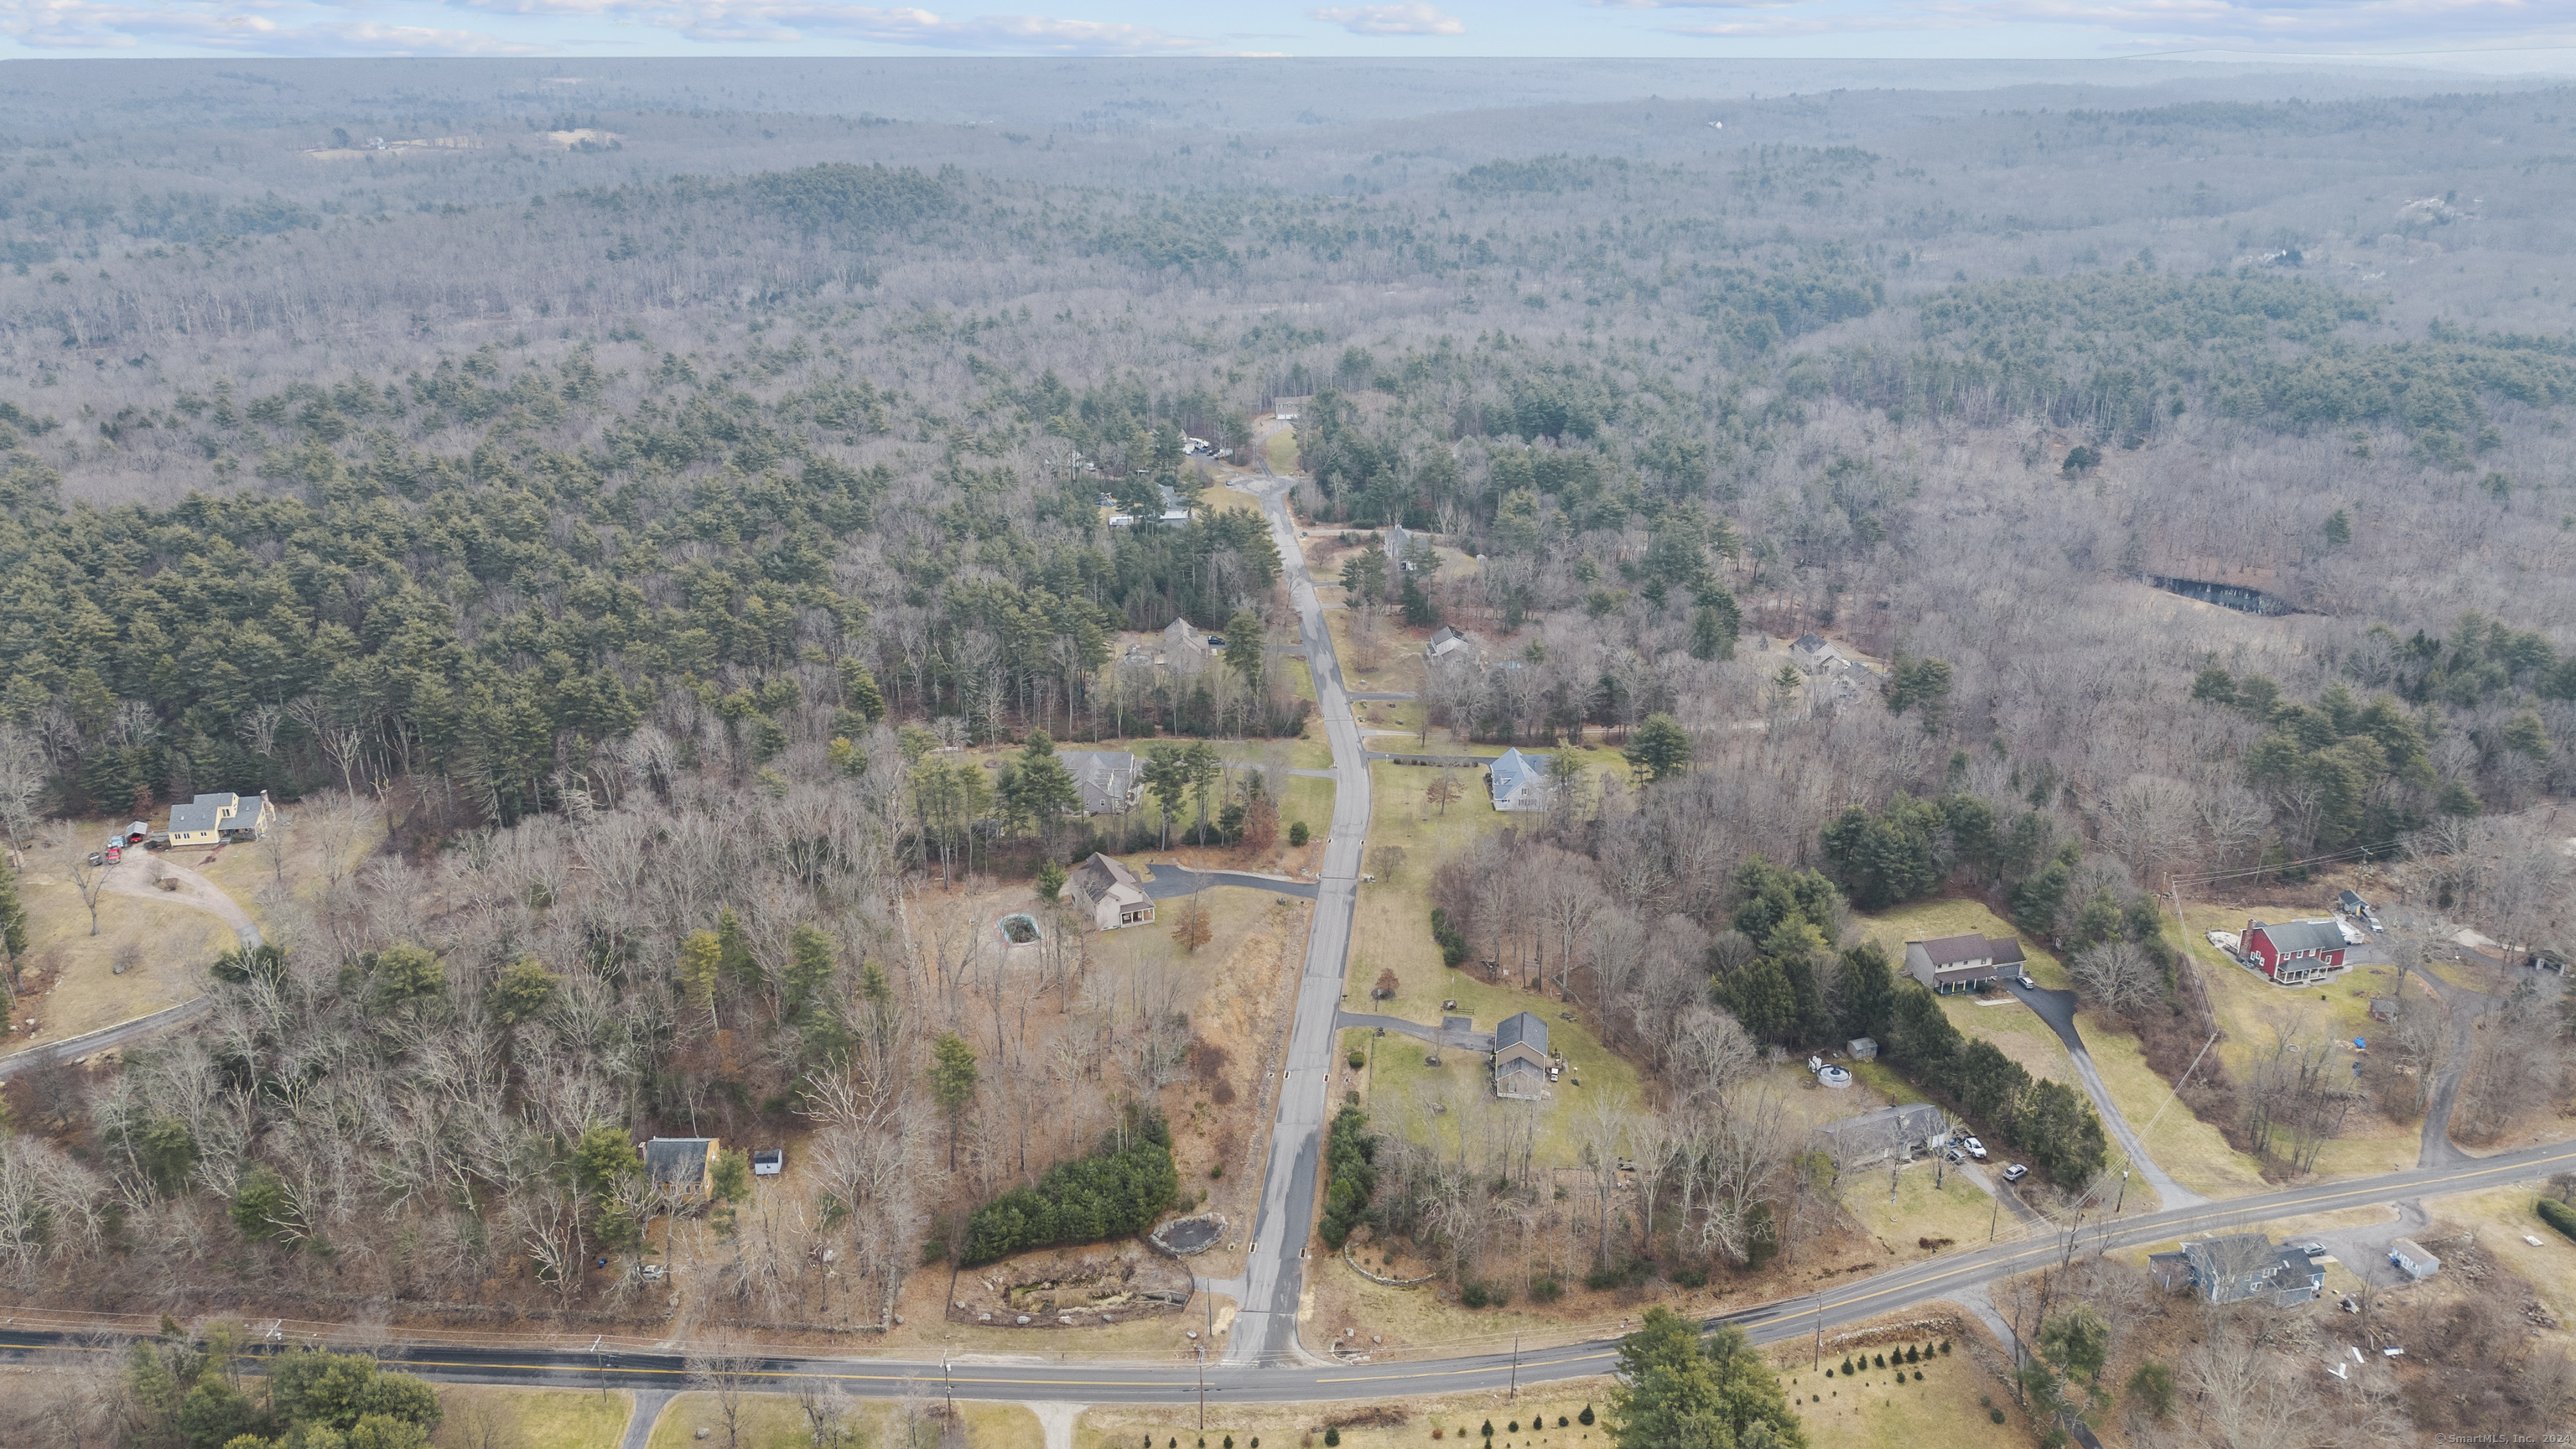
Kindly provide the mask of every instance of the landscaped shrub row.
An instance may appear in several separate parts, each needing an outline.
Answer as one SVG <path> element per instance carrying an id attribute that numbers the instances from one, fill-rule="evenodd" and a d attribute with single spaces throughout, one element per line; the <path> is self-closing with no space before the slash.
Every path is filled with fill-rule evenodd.
<path id="1" fill-rule="evenodd" d="M 970 1216 L 963 1262 L 971 1267 L 1022 1249 L 1087 1242 L 1144 1231 L 1178 1198 L 1179 1188 L 1167 1124 L 1158 1116 L 1147 1115 L 1105 1138 L 1099 1153 L 1057 1165 L 1037 1185 L 1016 1187 L 975 1210 Z"/>
<path id="2" fill-rule="evenodd" d="M 2560 1233 L 2572 1239 L 2576 1239 L 2576 1208 L 2572 1208 L 2566 1203 L 2555 1199 L 2543 1198 L 2537 1201 L 2536 1210 L 2541 1218 Z"/>
<path id="3" fill-rule="evenodd" d="M 1374 1189 L 1373 1159 L 1376 1143 L 1367 1131 L 1366 1113 L 1357 1106 L 1344 1106 L 1336 1116 L 1329 1133 L 1326 1151 L 1328 1182 L 1326 1202 L 1319 1233 L 1326 1245 L 1338 1250 L 1367 1213 Z"/>

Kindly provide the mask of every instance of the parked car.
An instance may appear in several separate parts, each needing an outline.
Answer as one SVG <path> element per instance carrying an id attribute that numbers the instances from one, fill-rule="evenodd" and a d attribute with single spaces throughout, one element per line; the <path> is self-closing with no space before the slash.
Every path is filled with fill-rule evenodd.
<path id="1" fill-rule="evenodd" d="M 1960 1140 L 1959 1146 L 1971 1156 L 1981 1161 L 1986 1160 L 1989 1152 L 1977 1137 L 1970 1136 Z"/>
<path id="2" fill-rule="evenodd" d="M 2006 1183 L 2017 1183 L 2028 1175 L 2028 1168 L 2021 1164 L 2016 1163 L 2008 1165 L 2004 1168 L 2001 1175 Z"/>
<path id="3" fill-rule="evenodd" d="M 1953 1146 L 1943 1149 L 1943 1157 L 1951 1163 L 1956 1164 L 1964 1163 L 1965 1155 L 1961 1148 Z"/>
<path id="4" fill-rule="evenodd" d="M 783 1173 L 783 1149 L 756 1149 L 751 1155 L 752 1172 L 756 1176 L 775 1176 Z"/>
<path id="5" fill-rule="evenodd" d="M 2307 1240 L 2287 1245 L 2287 1246 L 2311 1258 L 2322 1256 L 2328 1252 L 2327 1247 L 2321 1241 Z"/>
<path id="6" fill-rule="evenodd" d="M 2026 972 L 2018 975 L 2018 984 L 2024 991 L 2036 990 L 2036 983 Z"/>

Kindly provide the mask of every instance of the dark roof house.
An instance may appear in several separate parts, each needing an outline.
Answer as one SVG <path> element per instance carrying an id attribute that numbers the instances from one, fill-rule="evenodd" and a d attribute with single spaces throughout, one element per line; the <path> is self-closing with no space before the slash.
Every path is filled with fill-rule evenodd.
<path id="1" fill-rule="evenodd" d="M 2027 959 L 2017 938 L 1990 938 L 1976 932 L 1906 943 L 1906 968 L 1919 982 L 1937 993 L 1977 989 L 2008 972 L 2017 974 Z"/>
<path id="2" fill-rule="evenodd" d="M 1546 1023 L 1534 1014 L 1523 1011 L 1501 1022 L 1496 1029 L 1493 1063 L 1495 1089 L 1498 1095 L 1532 1100 L 1543 1093 L 1551 1060 Z"/>
<path id="3" fill-rule="evenodd" d="M 2185 1243 L 2181 1250 L 2191 1288 L 2206 1301 L 2218 1305 L 2262 1299 L 2281 1307 L 2295 1306 L 2315 1298 L 2322 1289 L 2323 1268 L 2300 1250 L 2276 1246 L 2262 1234 L 2238 1234 Z"/>
<path id="4" fill-rule="evenodd" d="M 1130 752 L 1104 751 L 1058 751 L 1058 756 L 1077 786 L 1086 816 L 1125 815 L 1142 800 L 1143 783 L 1136 756 Z"/>
<path id="5" fill-rule="evenodd" d="M 1932 1140 L 1946 1133 L 1947 1121 L 1940 1109 L 1925 1102 L 1894 1106 L 1831 1123 L 1819 1129 L 1829 1155 L 1841 1168 L 1854 1169 L 1927 1150 Z"/>
<path id="6" fill-rule="evenodd" d="M 655 1190 L 685 1197 L 704 1196 L 709 1189 L 712 1167 L 720 1149 L 719 1138 L 662 1138 L 656 1137 L 644 1144 L 642 1152 L 648 1182 Z"/>

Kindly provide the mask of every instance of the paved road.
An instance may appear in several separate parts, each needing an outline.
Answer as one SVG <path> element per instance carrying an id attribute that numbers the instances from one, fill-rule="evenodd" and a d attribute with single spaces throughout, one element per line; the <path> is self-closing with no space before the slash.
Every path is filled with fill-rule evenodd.
<path id="1" fill-rule="evenodd" d="M 2204 1204 L 2208 1199 L 2184 1189 L 2152 1161 L 2137 1134 L 2111 1098 L 2075 1025 L 2076 994 L 2070 991 L 2023 987 L 2007 976 L 2000 982 L 2052 1027 L 2068 1050 L 2081 1082 L 2105 1126 L 2166 1209 Z"/>
<path id="2" fill-rule="evenodd" d="M 1261 499 L 1299 617 L 1318 705 L 1337 774 L 1331 829 L 1327 837 L 1267 1171 L 1251 1235 L 1252 1250 L 1243 1277 L 1221 1286 L 1238 1297 L 1238 1316 L 1228 1333 L 1225 1365 L 1282 1365 L 1305 1361 L 1295 1336 L 1303 1286 L 1302 1255 L 1310 1233 L 1333 1064 L 1334 1022 L 1341 996 L 1370 804 L 1368 772 L 1341 673 L 1285 500 L 1288 484 L 1284 479 L 1251 488 Z"/>
<path id="3" fill-rule="evenodd" d="M 763 1362 L 769 1387 L 790 1392 L 798 1380 L 825 1379 L 863 1397 L 938 1396 L 949 1383 L 963 1399 L 1032 1402 L 1182 1404 L 1196 1396 L 1194 1366 L 1178 1363 L 1065 1363 L 1036 1356 L 916 1362 L 895 1359 L 777 1358 Z M 1206 1371 L 1212 1404 L 1307 1403 L 1500 1389 L 1515 1376 L 1523 1384 L 1604 1374 L 1613 1366 L 1614 1338 L 1509 1353 L 1493 1352 L 1422 1361 L 1348 1365 L 1284 1356 L 1257 1364 L 1229 1358 Z M 2455 1166 L 2424 1168 L 2080 1226 L 2073 1245 L 2079 1254 L 2151 1244 L 2266 1220 L 2471 1191 L 2536 1180 L 2576 1163 L 2576 1139 Z M 2053 1231 L 2019 1241 L 1961 1251 L 1709 1321 L 1740 1325 L 1757 1344 L 1796 1340 L 1816 1331 L 1936 1301 L 1974 1299 L 1987 1283 L 2059 1260 L 2068 1242 Z M 685 1371 L 680 1355 L 625 1352 L 603 1362 L 582 1349 L 468 1348 L 432 1344 L 398 1348 L 387 1359 L 431 1378 L 459 1382 L 594 1387 L 603 1379 L 645 1390 L 678 1383 Z M 85 1333 L 0 1328 L 0 1363 L 48 1353 L 122 1352 L 122 1345 L 91 1343 Z"/>

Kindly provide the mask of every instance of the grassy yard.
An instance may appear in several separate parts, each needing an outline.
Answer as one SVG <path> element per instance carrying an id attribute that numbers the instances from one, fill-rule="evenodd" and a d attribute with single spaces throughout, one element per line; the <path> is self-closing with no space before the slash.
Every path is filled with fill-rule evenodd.
<path id="1" fill-rule="evenodd" d="M 1264 456 L 1272 472 L 1281 474 L 1294 473 L 1298 451 L 1293 426 L 1285 426 L 1274 432 L 1262 442 Z"/>
<path id="2" fill-rule="evenodd" d="M 2140 1136 L 2145 1153 L 2187 1190 L 2215 1198 L 2262 1190 L 2264 1184 L 2255 1161 L 2231 1147 L 2218 1128 L 2200 1120 L 2179 1102 L 2167 1106 L 2171 1085 L 2146 1064 L 2137 1036 L 2114 1028 L 2093 1012 L 2083 1011 L 2076 1017 L 2079 1031 L 2112 1100 Z"/>
<path id="3" fill-rule="evenodd" d="M 743 1394 L 738 1419 L 740 1449 L 807 1449 L 814 1441 L 805 1416 L 794 1397 L 783 1393 Z M 716 1395 L 693 1392 L 674 1397 L 663 1411 L 652 1432 L 649 1449 L 704 1449 L 725 1446 L 728 1434 Z M 958 1406 L 967 1431 L 966 1441 L 977 1449 L 1042 1449 L 1045 1438 L 1034 1414 L 1021 1405 L 961 1401 Z M 860 1427 L 860 1443 L 897 1446 L 904 1442 L 905 1404 L 853 1399 L 845 1401 L 850 1420 Z M 925 1416 L 920 1442 L 937 1443 L 938 1421 L 926 1418 L 936 1401 L 937 1383 L 925 1387 L 925 1399 L 911 1411 Z M 695 1437 L 702 1428 L 710 1432 L 705 1440 Z"/>
<path id="4" fill-rule="evenodd" d="M 1935 1188 L 1935 1163 L 1925 1159 L 1895 1172 L 1895 1196 L 1890 1196 L 1890 1174 L 1875 1168 L 1844 1173 L 1838 1190 L 1843 1206 L 1877 1239 L 1897 1265 L 1927 1258 L 1954 1247 L 1984 1245 L 1998 1228 L 2007 1235 L 2018 1231 L 2018 1220 L 1954 1167 L 1941 1172 L 1941 1185 Z"/>
<path id="5" fill-rule="evenodd" d="M 617 1449 L 634 1411 L 634 1396 L 628 1391 L 539 1390 L 489 1386 L 452 1386 L 437 1389 L 448 1432 L 459 1435 L 457 1442 L 518 1444 L 525 1449 Z"/>
<path id="6" fill-rule="evenodd" d="M 1965 1352 L 1956 1352 L 1916 1366 L 1924 1376 L 1918 1383 L 1909 1369 L 1900 1388 L 1896 1370 L 1870 1370 L 1851 1377 L 1821 1378 L 1795 1347 L 1785 1347 L 1772 1351 L 1812 1449 L 2001 1449 L 2038 1443 L 2032 1424 L 2012 1403 L 2008 1390 L 1985 1374 Z M 1988 1406 L 2003 1408 L 2005 1423 L 1993 1423 Z M 1828 1352 L 1826 1368 L 1838 1368 L 1841 1354 Z"/>
<path id="7" fill-rule="evenodd" d="M 1308 1434 L 1319 1444 L 1326 1424 L 1367 1408 L 1385 1408 L 1403 1420 L 1396 1425 L 1341 1428 L 1340 1442 L 1344 1449 L 1418 1449 L 1431 1443 L 1434 1430 L 1463 1449 L 1487 1443 L 1477 1432 L 1490 1421 L 1494 1449 L 1602 1449 L 1610 1443 L 1609 1429 L 1598 1421 L 1587 1427 L 1576 1421 L 1588 1405 L 1598 1417 L 1608 1406 L 1608 1380 L 1549 1385 L 1511 1398 L 1504 1393 L 1454 1395 L 1385 1405 L 1221 1405 L 1211 1398 L 1205 1437 L 1212 1449 L 1231 1436 L 1239 1449 L 1248 1449 L 1256 1438 L 1267 1449 L 1295 1449 Z M 1084 1413 L 1072 1438 L 1075 1449 L 1134 1449 L 1149 1438 L 1159 1447 L 1176 1437 L 1183 1446 L 1196 1446 L 1200 1436 L 1196 1406 L 1184 1408 L 1097 1408 Z"/>
<path id="8" fill-rule="evenodd" d="M 1872 916 L 1857 917 L 1856 924 L 1865 937 L 1880 944 L 1898 970 L 1903 970 L 1906 941 L 1974 932 L 1997 938 L 2020 939 L 2033 978 L 2040 986 L 2066 990 L 2073 983 L 2056 955 L 2041 944 L 2021 934 L 2011 923 L 1974 900 L 1944 898 L 1909 903 Z"/>
<path id="9" fill-rule="evenodd" d="M 43 996 L 24 996 L 0 1041 L 0 1053 L 31 1043 L 23 1024 L 30 1017 L 42 1023 L 35 1041 L 55 1041 L 191 1000 L 206 989 L 205 965 L 236 942 L 231 928 L 213 914 L 169 900 L 104 892 L 99 896 L 96 935 L 71 873 L 72 853 L 93 851 L 112 825 L 89 821 L 60 831 L 64 844 L 47 843 L 47 836 L 27 849 L 17 886 L 27 916 L 28 946 L 21 965 L 33 977 L 40 973 L 48 988 Z M 193 865 L 205 852 L 191 851 L 184 862 Z M 115 968 L 121 956 L 129 967 L 120 975 Z"/>
<path id="10" fill-rule="evenodd" d="M 2258 974 L 2229 960 L 2202 935 L 2208 929 L 2238 930 L 2246 923 L 2243 909 L 2207 905 L 2186 910 L 2191 934 L 2185 945 L 2192 951 L 2219 1027 L 2227 1034 L 2215 1050 L 2241 1087 L 2249 1080 L 2257 1054 L 2275 1040 L 2276 1030 L 2291 1028 L 2323 1033 L 2335 1040 L 2367 1039 L 2379 1030 L 2367 1015 L 2370 999 L 2390 994 L 2394 968 L 2360 966 L 2327 981 L 2299 988 L 2276 986 Z M 2314 1171 L 2326 1176 L 2367 1174 L 2413 1164 L 2417 1155 L 2420 1123 L 2392 1122 L 2365 1107 L 2347 1116 L 2342 1137 L 2320 1151 Z M 2423 985 L 2409 984 L 2409 1002 L 2440 1009 Z"/>

